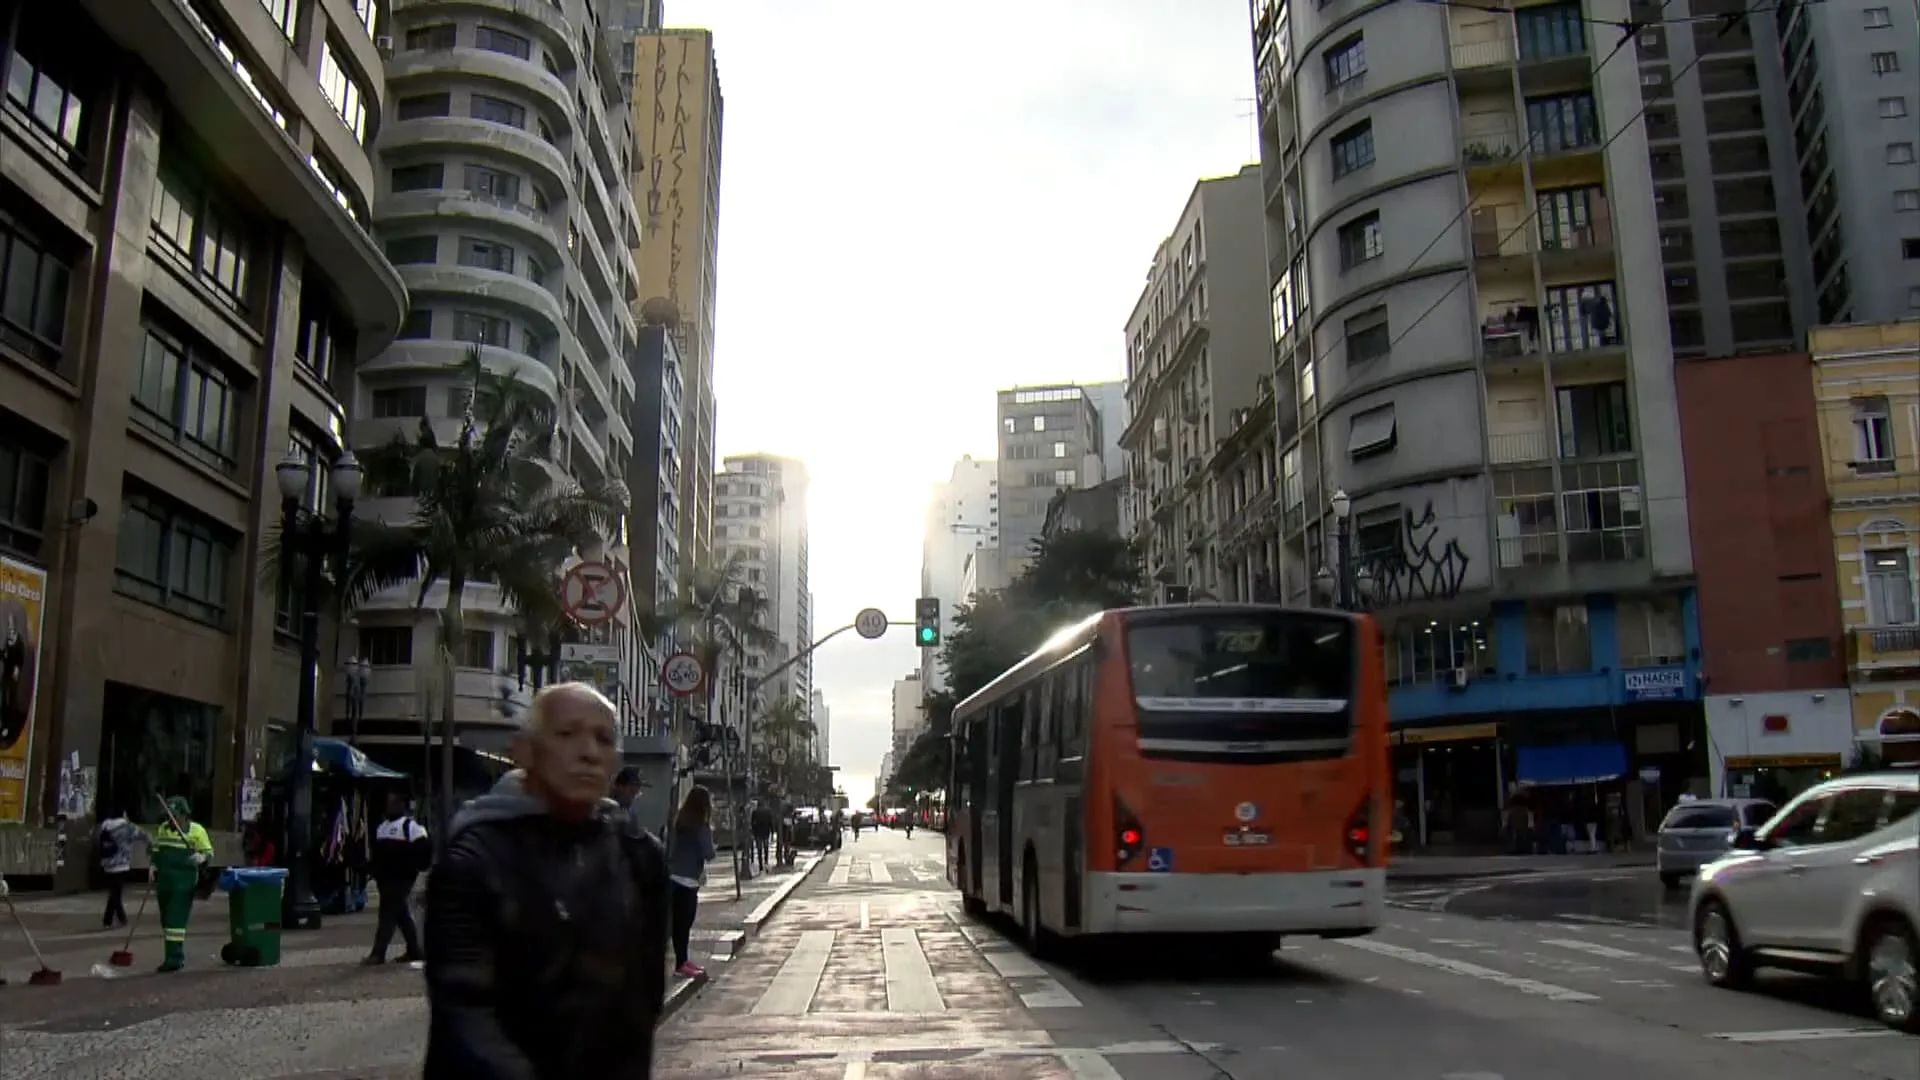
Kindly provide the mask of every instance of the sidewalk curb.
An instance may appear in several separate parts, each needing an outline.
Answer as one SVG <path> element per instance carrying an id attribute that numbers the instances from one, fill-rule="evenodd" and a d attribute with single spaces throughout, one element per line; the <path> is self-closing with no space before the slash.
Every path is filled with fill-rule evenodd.
<path id="1" fill-rule="evenodd" d="M 742 928 L 747 939 L 755 937 L 795 890 L 808 879 L 813 870 L 826 861 L 826 855 L 813 855 L 802 860 L 797 873 L 765 899 L 742 920 Z"/>
<path id="2" fill-rule="evenodd" d="M 709 981 L 710 976 L 705 971 L 692 978 L 669 977 L 677 980 L 668 988 L 655 1026 L 664 1022 L 677 1011 L 692 1001 Z"/>

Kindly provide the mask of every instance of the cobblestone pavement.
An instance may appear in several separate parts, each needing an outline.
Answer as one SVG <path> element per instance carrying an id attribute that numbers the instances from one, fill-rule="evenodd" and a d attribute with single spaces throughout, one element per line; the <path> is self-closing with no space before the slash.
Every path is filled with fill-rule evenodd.
<path id="1" fill-rule="evenodd" d="M 105 968 L 108 955 L 126 939 L 97 927 L 98 896 L 38 898 L 24 914 L 52 965 L 66 976 L 58 988 L 24 985 L 34 965 L 18 931 L 0 943 L 0 966 L 12 983 L 0 989 L 0 1078 L 7 1080 L 166 1080 L 184 1074 L 200 1080 L 378 1080 L 417 1075 L 427 1019 L 420 971 L 408 966 L 361 967 L 375 926 L 372 912 L 329 918 L 318 932 L 288 935 L 278 968 L 228 969 L 216 959 L 227 930 L 223 897 L 198 906 L 189 931 L 189 970 L 166 977 L 151 973 L 159 958 L 159 929 L 152 912 L 135 943 L 136 967 Z M 731 867 L 723 855 L 710 870 L 694 944 L 695 962 L 723 966 L 748 933 L 747 921 L 812 865 L 753 878 L 735 901 Z"/>

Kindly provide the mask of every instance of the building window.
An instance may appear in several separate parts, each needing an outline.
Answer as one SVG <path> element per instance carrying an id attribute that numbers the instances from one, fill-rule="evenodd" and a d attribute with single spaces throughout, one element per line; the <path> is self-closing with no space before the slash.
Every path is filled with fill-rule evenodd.
<path id="1" fill-rule="evenodd" d="M 371 416 L 377 419 L 406 418 L 421 418 L 427 416 L 427 392 L 423 386 L 378 389 L 371 394 Z"/>
<path id="2" fill-rule="evenodd" d="M 1333 178 L 1337 180 L 1374 163 L 1374 142 L 1370 120 L 1363 120 L 1333 136 L 1329 143 Z"/>
<path id="3" fill-rule="evenodd" d="M 394 168 L 391 175 L 391 190 L 396 193 L 424 190 L 440 189 L 444 182 L 444 165 L 437 163 Z"/>
<path id="4" fill-rule="evenodd" d="M 261 4 L 277 27 L 289 42 L 293 42 L 296 36 L 298 9 L 296 0 L 260 0 Z M 372 0 L 362 0 L 370 5 Z"/>
<path id="5" fill-rule="evenodd" d="M 1561 458 L 1570 459 L 1629 453 L 1632 449 L 1629 399 L 1626 384 L 1622 381 L 1563 387 L 1556 389 L 1556 402 Z"/>
<path id="6" fill-rule="evenodd" d="M 413 661 L 413 627 L 384 627 L 362 628 L 359 634 L 359 656 L 374 666 L 409 666 Z"/>
<path id="7" fill-rule="evenodd" d="M 1054 471 L 1053 482 L 1056 486 L 1070 488 L 1077 486 L 1077 471 L 1072 469 L 1063 469 Z"/>
<path id="8" fill-rule="evenodd" d="M 532 60 L 532 44 L 528 38 L 486 25 L 481 25 L 475 31 L 475 47 L 479 49 L 504 54 L 523 60 Z"/>
<path id="9" fill-rule="evenodd" d="M 1898 118 L 1905 117 L 1908 112 L 1906 100 L 1903 96 L 1890 96 L 1881 98 L 1879 102 L 1879 113 L 1882 118 Z"/>
<path id="10" fill-rule="evenodd" d="M 1569 250 L 1592 246 L 1597 243 L 1595 218 L 1605 211 L 1605 191 L 1596 185 L 1538 192 L 1536 197 L 1542 248 L 1549 250 Z"/>
<path id="11" fill-rule="evenodd" d="M 489 630 L 472 629 L 463 631 L 461 645 L 456 661 L 456 666 L 493 671 L 495 667 L 495 634 Z"/>
<path id="12" fill-rule="evenodd" d="M 1031 426 L 1033 432 L 1042 432 L 1047 430 L 1046 419 L 1045 415 L 1036 415 L 1031 418 L 1032 422 Z"/>
<path id="13" fill-rule="evenodd" d="M 1526 618 L 1526 661 L 1528 674 L 1554 674 L 1587 672 L 1592 664 L 1590 631 L 1586 608 L 1582 605 L 1569 604 L 1550 609 L 1529 611 Z"/>
<path id="14" fill-rule="evenodd" d="M 144 344 L 136 359 L 136 377 L 133 392 L 132 420 L 225 474 L 235 471 L 239 428 L 239 392 L 205 348 L 189 345 L 183 337 L 149 324 L 145 326 Z"/>
<path id="15" fill-rule="evenodd" d="M 1016 419 L 1012 417 L 1007 417 L 1003 419 L 1003 429 L 1006 434 L 1015 434 L 1017 423 Z"/>
<path id="16" fill-rule="evenodd" d="M 442 51 L 454 49 L 457 44 L 457 34 L 456 27 L 452 22 L 419 27 L 409 30 L 404 37 L 404 51 Z"/>
<path id="17" fill-rule="evenodd" d="M 96 792 L 99 806 L 123 806 L 135 820 L 151 824 L 164 817 L 153 796 L 156 791 L 179 793 L 188 800 L 194 821 L 213 821 L 216 753 L 230 754 L 232 742 L 218 743 L 220 708 L 107 680 L 103 687 L 100 767 Z"/>
<path id="18" fill-rule="evenodd" d="M 1677 596 L 1664 596 L 1620 599 L 1616 609 L 1616 641 L 1621 667 L 1631 669 L 1681 664 L 1685 661 L 1686 649 L 1682 608 Z"/>
<path id="19" fill-rule="evenodd" d="M 117 541 L 116 588 L 119 592 L 213 627 L 226 626 L 229 569 L 234 555 L 234 538 L 216 523 L 188 509 L 129 485 L 124 492 Z"/>
<path id="20" fill-rule="evenodd" d="M 1578 2 L 1517 9 L 1514 15 L 1520 56 L 1522 62 L 1533 62 L 1586 53 L 1587 49 L 1584 18 Z"/>
<path id="21" fill-rule="evenodd" d="M 1373 210 L 1341 226 L 1338 230 L 1338 243 L 1342 271 L 1348 271 L 1382 256 L 1384 252 L 1380 213 Z"/>
<path id="22" fill-rule="evenodd" d="M 1292 276 L 1290 272 L 1283 272 L 1272 286 L 1270 304 L 1274 342 L 1277 343 L 1283 340 L 1293 324 L 1294 319 L 1293 302 Z"/>
<path id="23" fill-rule="evenodd" d="M 1870 7 L 1863 10 L 1863 24 L 1865 28 L 1873 29 L 1880 28 L 1887 28 L 1891 27 L 1890 9 L 1886 7 Z"/>
<path id="24" fill-rule="evenodd" d="M 1896 73 L 1900 71 L 1899 57 L 1897 53 L 1890 51 L 1886 52 L 1876 52 L 1871 55 L 1871 66 L 1874 73 L 1882 75 Z"/>
<path id="25" fill-rule="evenodd" d="M 1819 662 L 1831 660 L 1833 656 L 1831 640 L 1827 638 L 1807 638 L 1785 641 L 1785 659 L 1790 663 Z"/>
<path id="26" fill-rule="evenodd" d="M 253 242 L 248 224 L 207 189 L 183 171 L 163 164 L 153 202 L 152 223 L 155 238 L 185 262 L 192 273 L 240 312 L 248 310 Z"/>
<path id="27" fill-rule="evenodd" d="M 471 312 L 456 312 L 453 336 L 455 340 L 506 348 L 511 346 L 511 326 L 507 318 Z"/>
<path id="28" fill-rule="evenodd" d="M 1905 549 L 1893 548 L 1863 551 L 1862 555 L 1869 617 L 1875 626 L 1909 625 L 1917 622 L 1912 560 Z"/>
<path id="29" fill-rule="evenodd" d="M 45 368 L 56 369 L 62 357 L 72 278 L 72 266 L 39 237 L 4 212 L 0 210 L 0 343 L 18 349 Z"/>
<path id="30" fill-rule="evenodd" d="M 20 421 L 8 419 L 4 441 L 0 441 L 0 549 L 31 557 L 39 556 L 45 539 L 50 463 L 47 457 L 29 448 L 17 439 L 24 425 Z"/>
<path id="31" fill-rule="evenodd" d="M 436 94 L 416 95 L 400 99 L 395 106 L 397 120 L 402 121 L 436 117 L 447 117 L 451 115 L 452 103 L 451 93 L 438 93 Z"/>
<path id="32" fill-rule="evenodd" d="M 487 269 L 509 274 L 514 271 L 515 255 L 513 248 L 499 242 L 467 237 L 460 240 L 459 263 L 464 266 Z"/>
<path id="33" fill-rule="evenodd" d="M 1612 281 L 1547 288 L 1544 314 L 1549 350 L 1555 352 L 1569 352 L 1619 345 L 1619 330 L 1615 316 L 1617 310 L 1614 285 Z"/>
<path id="34" fill-rule="evenodd" d="M 408 313 L 396 339 L 411 340 L 430 339 L 433 335 L 433 312 L 429 309 L 412 308 Z"/>
<path id="35" fill-rule="evenodd" d="M 1531 99 L 1526 102 L 1526 114 L 1529 131 L 1529 150 L 1537 155 L 1581 149 L 1597 145 L 1601 139 L 1597 107 L 1592 93 L 1578 93 Z"/>
<path id="36" fill-rule="evenodd" d="M 1363 78 L 1367 71 L 1367 65 L 1364 35 L 1357 33 L 1326 49 L 1324 56 L 1327 92 L 1332 93 Z"/>
<path id="37" fill-rule="evenodd" d="M 1561 560 L 1556 496 L 1552 471 L 1548 469 L 1498 469 L 1493 474 L 1496 502 L 1495 530 L 1499 565 L 1506 568 L 1557 564 Z"/>
<path id="38" fill-rule="evenodd" d="M 1068 455 L 1068 451 L 1067 444 L 1063 441 L 1055 441 L 1051 447 L 1051 456 L 1056 459 L 1065 459 Z"/>
<path id="39" fill-rule="evenodd" d="M 1350 421 L 1348 451 L 1350 459 L 1357 460 L 1390 452 L 1397 446 L 1397 421 L 1393 404 L 1389 403 L 1378 407 L 1354 414 Z"/>
<path id="40" fill-rule="evenodd" d="M 91 90 L 84 75 L 90 61 L 79 53 L 71 37 L 71 27 L 57 25 L 64 21 L 47 18 L 53 5 L 28 4 L 20 16 L 18 34 L 7 71 L 5 106 L 23 122 L 31 134 L 76 172 L 83 170 L 93 112 Z"/>
<path id="41" fill-rule="evenodd" d="M 1349 365 L 1361 364 L 1388 356 L 1391 345 L 1387 308 L 1382 305 L 1367 310 L 1347 319 L 1344 325 L 1347 359 Z"/>
<path id="42" fill-rule="evenodd" d="M 355 331 L 352 321 L 342 316 L 329 291 L 318 277 L 318 268 L 309 263 L 302 274 L 300 335 L 295 344 L 296 360 L 322 384 L 329 384 L 336 360 L 352 357 L 355 349 Z"/>
<path id="43" fill-rule="evenodd" d="M 1891 407 L 1886 397 L 1876 396 L 1856 398 L 1852 402 L 1852 421 L 1854 437 L 1854 459 L 1850 464 L 1855 472 L 1870 473 L 1891 472 L 1896 467 Z"/>
<path id="44" fill-rule="evenodd" d="M 346 51 L 329 38 L 324 44 L 318 78 L 323 94 L 358 142 L 364 144 L 367 137 L 367 105 L 362 88 L 340 58 Z"/>
<path id="45" fill-rule="evenodd" d="M 1566 533 L 1569 562 L 1621 562 L 1644 557 L 1643 501 L 1635 464 L 1629 460 L 1574 466 L 1562 470 L 1566 488 L 1561 497 L 1561 520 Z"/>
<path id="46" fill-rule="evenodd" d="M 526 108 L 516 103 L 488 95 L 474 94 L 470 99 L 469 113 L 472 118 L 521 129 L 526 127 Z"/>
<path id="47" fill-rule="evenodd" d="M 377 10 L 375 0 L 350 0 L 351 7 L 361 24 L 370 36 L 374 34 L 376 26 Z"/>
<path id="48" fill-rule="evenodd" d="M 1886 153 L 1886 163 L 1894 165 L 1909 164 L 1915 162 L 1915 150 L 1913 142 L 1896 142 L 1887 144 Z"/>
<path id="49" fill-rule="evenodd" d="M 467 192 L 508 202 L 518 202 L 520 181 L 516 175 L 481 166 L 467 165 L 464 171 L 464 185 Z"/>
<path id="50" fill-rule="evenodd" d="M 399 265 L 419 265 L 436 263 L 438 258 L 438 238 L 434 236 L 393 238 L 385 244 L 385 252 L 390 262 Z"/>

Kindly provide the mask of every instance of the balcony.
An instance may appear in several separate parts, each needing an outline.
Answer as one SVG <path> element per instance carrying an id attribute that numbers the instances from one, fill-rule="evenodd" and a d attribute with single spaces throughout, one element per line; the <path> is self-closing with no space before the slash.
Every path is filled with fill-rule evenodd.
<path id="1" fill-rule="evenodd" d="M 1453 65 L 1457 72 L 1464 72 L 1490 68 L 1504 68 L 1514 64 L 1517 54 L 1510 27 L 1501 26 L 1492 36 L 1483 36 L 1476 40 L 1460 40 L 1453 43 L 1451 48 Z"/>
<path id="2" fill-rule="evenodd" d="M 1489 462 L 1495 465 L 1523 465 L 1548 461 L 1551 456 L 1549 435 L 1544 428 L 1532 430 L 1497 432 L 1489 435 Z"/>
<path id="3" fill-rule="evenodd" d="M 1464 165 L 1469 171 L 1491 169 L 1517 164 L 1521 143 L 1517 127 L 1505 127 L 1465 133 L 1461 136 L 1461 151 Z"/>
<path id="4" fill-rule="evenodd" d="M 1484 355 L 1488 360 L 1515 359 L 1539 352 L 1540 344 L 1537 326 L 1514 317 L 1503 317 L 1484 321 L 1481 329 Z"/>
<path id="5" fill-rule="evenodd" d="M 1920 623 L 1907 625 L 1850 627 L 1848 633 L 1848 667 L 1853 672 L 1891 673 L 1920 670 Z"/>

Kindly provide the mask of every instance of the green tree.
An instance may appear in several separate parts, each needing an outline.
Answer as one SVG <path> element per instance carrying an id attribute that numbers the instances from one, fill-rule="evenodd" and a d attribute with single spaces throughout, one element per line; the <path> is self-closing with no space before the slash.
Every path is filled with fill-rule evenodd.
<path id="1" fill-rule="evenodd" d="M 770 751 L 777 749 L 784 752 L 784 761 L 777 761 L 769 754 L 770 775 L 787 788 L 791 797 L 808 792 L 814 782 L 811 746 L 817 730 L 799 699 L 789 696 L 782 696 L 769 707 L 756 726 L 758 739 Z"/>
<path id="2" fill-rule="evenodd" d="M 454 665 L 464 638 L 464 601 L 467 587 L 474 582 L 492 582 L 524 621 L 548 627 L 556 623 L 558 572 L 568 557 L 593 550 L 617 530 L 627 510 L 627 492 L 617 480 L 588 487 L 570 476 L 559 457 L 558 411 L 545 396 L 514 378 L 486 371 L 478 346 L 469 351 L 464 368 L 473 401 L 451 441 L 444 442 L 426 417 L 412 438 L 400 435 L 360 457 L 370 496 L 406 496 L 412 503 L 398 521 L 366 521 L 355 527 L 353 556 L 342 599 L 350 607 L 385 589 L 412 582 L 417 606 L 424 606 L 433 587 L 444 584 L 445 597 L 437 618 L 443 769 L 450 765 L 455 720 Z M 443 784 L 443 809 L 450 809 L 451 784 Z"/>

